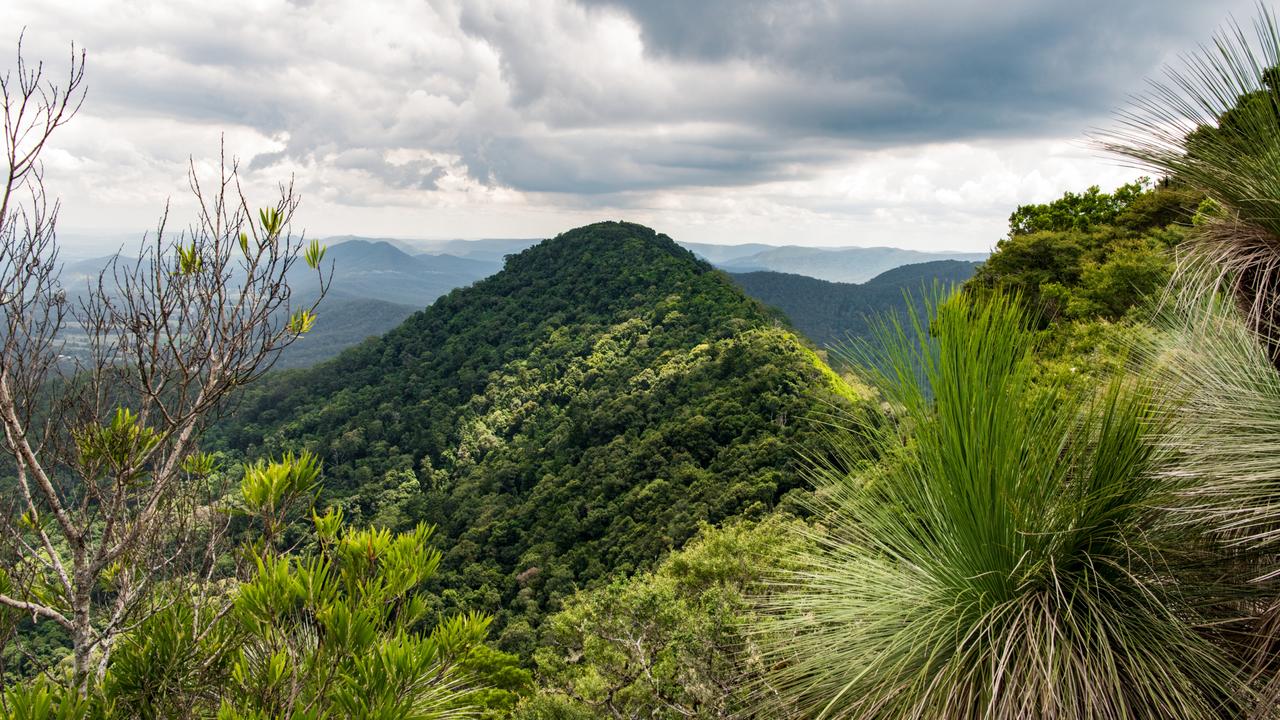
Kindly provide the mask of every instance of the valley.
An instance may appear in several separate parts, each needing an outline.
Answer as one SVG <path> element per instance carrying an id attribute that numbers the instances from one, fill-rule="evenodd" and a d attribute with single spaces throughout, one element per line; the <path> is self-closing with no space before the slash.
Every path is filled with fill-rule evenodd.
<path id="1" fill-rule="evenodd" d="M 0 663 L 0 720 L 1280 720 L 1280 71 L 1280 14 L 1256 5 L 1254 22 L 1203 30 L 1224 8 L 1181 2 L 1085 7 L 857 3 L 432 2 L 273 2 L 169 5 L 0 4 L 18 59 L 0 72 Z M 51 53 L 71 32 L 86 36 L 61 65 Z"/>

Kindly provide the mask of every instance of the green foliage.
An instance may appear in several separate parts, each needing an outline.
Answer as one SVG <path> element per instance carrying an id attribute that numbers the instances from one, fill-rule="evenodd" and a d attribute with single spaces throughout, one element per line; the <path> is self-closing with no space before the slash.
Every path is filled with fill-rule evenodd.
<path id="1" fill-rule="evenodd" d="M 322 261 L 327 251 L 326 247 L 321 245 L 318 241 L 313 239 L 308 246 L 304 254 L 305 263 L 312 269 L 318 269 L 321 261 Z"/>
<path id="2" fill-rule="evenodd" d="M 1017 293 L 1041 311 L 1040 325 L 1045 328 L 1056 321 L 1105 320 L 1113 322 L 1127 319 L 1132 309 L 1144 307 L 1144 298 L 1164 288 L 1174 270 L 1173 249 L 1185 239 L 1187 225 L 1203 199 L 1199 194 L 1165 186 L 1146 190 L 1141 182 L 1124 186 L 1112 194 L 1099 194 L 1096 187 L 1082 195 L 1071 193 L 1049 205 L 1023 206 L 1011 221 L 1010 235 L 998 243 L 996 251 L 978 270 L 969 285 L 973 288 L 998 288 Z M 1079 207 L 1083 198 L 1090 198 L 1083 209 Z M 1105 213 L 1096 207 L 1111 208 Z"/>
<path id="3" fill-rule="evenodd" d="M 214 614 L 221 608 L 211 603 L 199 603 L 190 598 L 172 597 L 159 599 L 159 608 L 150 609 L 137 630 L 124 638 L 114 652 L 101 688 L 102 705 L 110 710 L 109 716 L 124 718 L 183 718 L 207 716 L 225 692 L 229 664 L 237 642 L 244 640 L 231 622 L 217 622 L 206 626 L 200 622 L 199 613 Z"/>
<path id="4" fill-rule="evenodd" d="M 433 528 L 421 524 L 402 534 L 379 528 L 345 529 L 340 510 L 312 516 L 317 544 L 312 552 L 280 552 L 268 539 L 273 529 L 312 508 L 321 467 L 316 456 L 305 453 L 247 466 L 241 487 L 243 510 L 268 536 L 244 550 L 253 570 L 241 584 L 229 578 L 208 583 L 195 595 L 168 593 L 163 585 L 141 611 L 138 627 L 120 639 L 100 683 L 92 683 L 83 695 L 42 675 L 7 689 L 3 718 L 269 718 L 402 718 L 503 717 L 530 688 L 529 672 L 519 669 L 515 658 L 483 646 L 490 619 L 477 613 L 456 613 L 431 622 L 433 601 L 424 588 L 440 566 L 441 553 L 429 546 Z"/>
<path id="5" fill-rule="evenodd" d="M 1035 335 L 1016 301 L 1005 295 L 975 294 L 950 298 L 927 325 L 890 326 L 877 384 L 885 391 L 896 422 L 879 429 L 879 466 L 872 473 L 860 437 L 833 434 L 835 460 L 817 460 L 814 470 L 818 488 L 811 502 L 820 522 L 813 549 L 801 548 L 793 558 L 801 567 L 766 607 L 776 639 L 767 656 L 781 697 L 805 717 L 903 718 L 1130 717 L 1215 718 L 1240 715 L 1249 695 L 1232 656 L 1204 630 L 1217 620 L 1205 595 L 1219 590 L 1198 573 L 1199 563 L 1213 562 L 1211 547 L 1195 527 L 1166 515 L 1174 490 L 1151 440 L 1160 428 L 1147 387 L 1122 380 L 1085 392 L 1038 377 Z"/>
<path id="6" fill-rule="evenodd" d="M 534 690 L 533 674 L 523 667 L 518 656 L 497 650 L 487 645 L 477 645 L 460 662 L 461 670 L 477 680 L 480 685 L 466 694 L 467 700 L 479 710 L 479 717 L 494 720 L 510 717 L 521 698 L 532 694 Z"/>
<path id="7" fill-rule="evenodd" d="M 102 716 L 94 708 L 92 704 L 73 690 L 53 682 L 42 676 L 27 683 L 14 685 L 5 689 L 0 704 L 0 720 L 87 720 Z"/>
<path id="8" fill-rule="evenodd" d="M 156 431 L 143 425 L 136 413 L 126 408 L 118 408 L 109 423 L 105 426 L 91 425 L 74 434 L 77 451 L 89 474 L 95 476 L 102 472 L 109 472 L 118 476 L 126 475 L 132 481 L 141 470 L 142 461 L 162 440 Z"/>
<path id="9" fill-rule="evenodd" d="M 543 616 L 578 589 L 649 565 L 694 535 L 700 525 L 742 515 L 760 517 L 804 483 L 794 470 L 794 447 L 807 445 L 817 430 L 803 418 L 833 402 L 844 406 L 854 394 L 766 311 L 716 271 L 667 238 L 637 225 L 602 223 L 569 232 L 509 258 L 504 272 L 452 293 L 392 331 L 306 373 L 284 374 L 248 394 L 237 416 L 213 432 L 251 457 L 307 449 L 326 461 L 328 502 L 341 506 L 353 523 L 375 522 L 404 530 L 421 521 L 438 526 L 446 550 L 434 588 L 441 590 L 437 611 L 472 609 L 494 613 L 502 648 L 529 657 Z"/>
<path id="10" fill-rule="evenodd" d="M 259 215 L 260 225 L 264 234 L 269 240 L 278 236 L 283 229 L 283 215 L 278 208 L 264 208 L 259 210 Z"/>
<path id="11" fill-rule="evenodd" d="M 288 322 L 288 330 L 295 335 L 301 335 L 305 334 L 311 330 L 316 320 L 316 314 L 310 310 L 302 309 L 296 311 L 290 315 Z"/>
<path id="12" fill-rule="evenodd" d="M 414 630 L 424 619 L 430 604 L 418 588 L 435 573 L 441 554 L 427 546 L 432 530 L 421 524 L 409 533 L 394 534 L 382 529 L 347 530 L 322 542 L 319 554 L 303 557 L 257 555 L 255 577 L 238 590 L 232 616 L 246 638 L 231 661 L 229 689 L 218 714 L 220 718 L 288 717 L 443 718 L 463 715 L 467 706 L 460 693 L 468 678 L 460 669 L 460 661 L 484 640 L 489 618 L 477 615 L 458 615 L 441 622 L 425 635 Z"/>
<path id="13" fill-rule="evenodd" d="M 1111 224 L 1099 224 L 1096 217 L 1075 220 L 1063 215 L 1078 203 L 1057 202 L 1042 206 L 1024 206 L 1026 217 L 1038 217 L 1031 209 L 1040 208 L 1055 222 L 1037 221 L 1040 225 L 1056 228 L 1023 233 L 1011 232 L 965 287 L 968 293 L 979 294 L 995 290 L 1017 293 L 1037 312 L 1039 373 L 1049 384 L 1066 383 L 1092 388 L 1123 371 L 1128 350 L 1151 335 L 1149 312 L 1174 274 L 1176 249 L 1182 245 L 1203 205 L 1203 195 L 1165 182 L 1133 195 L 1144 184 L 1134 183 L 1122 188 L 1123 202 L 1097 198 L 1090 204 L 1122 208 L 1109 216 Z M 1088 231 L 1059 229 L 1088 226 Z M 1085 197 L 1068 193 L 1069 198 Z"/>
<path id="14" fill-rule="evenodd" d="M 979 264 L 954 260 L 942 260 L 898 267 L 861 284 L 830 282 L 800 275 L 771 272 L 734 273 L 731 278 L 750 296 L 768 305 L 780 309 L 798 330 L 821 348 L 871 338 L 875 317 L 904 311 L 908 297 L 918 295 L 937 283 L 946 286 L 963 283 L 972 276 Z"/>
<path id="15" fill-rule="evenodd" d="M 3 671 L 4 683 L 17 682 L 33 677 L 48 668 L 56 667 L 70 654 L 70 639 L 66 629 L 54 623 L 34 623 L 30 616 L 24 616 L 16 611 L 4 611 L 0 616 L 0 640 L 4 640 L 0 649 L 0 661 Z"/>
<path id="16" fill-rule="evenodd" d="M 773 517 L 758 525 L 740 522 L 721 529 L 707 528 L 683 549 L 671 554 L 658 568 L 573 596 L 562 611 L 549 618 L 535 660 L 544 695 L 524 701 L 517 718 L 557 717 L 553 710 L 569 717 L 717 718 L 749 716 L 755 704 L 762 669 L 750 598 L 764 592 L 766 580 L 779 569 L 788 550 L 800 541 L 800 522 Z"/>
<path id="17" fill-rule="evenodd" d="M 240 498 L 244 506 L 244 512 L 261 521 L 263 542 L 269 547 L 275 543 L 290 520 L 302 509 L 313 505 L 320 491 L 321 462 L 314 454 L 305 451 L 296 455 L 291 452 L 285 453 L 280 461 L 261 460 L 246 467 L 240 485 Z"/>
<path id="18" fill-rule="evenodd" d="M 1147 178 L 1123 185 L 1112 193 L 1103 193 L 1098 186 L 1091 186 L 1083 193 L 1066 192 L 1063 197 L 1046 204 L 1020 205 L 1009 218 L 1010 237 L 1040 232 L 1060 232 L 1073 231 L 1088 232 L 1099 226 L 1116 224 L 1118 218 L 1140 197 L 1146 192 L 1149 182 Z"/>
<path id="19" fill-rule="evenodd" d="M 180 276 L 193 276 L 199 274 L 203 267 L 203 258 L 200 253 L 200 249 L 193 240 L 190 246 L 184 245 L 180 245 L 176 248 L 177 254 L 177 267 L 174 274 Z"/>
<path id="20" fill-rule="evenodd" d="M 1152 341 L 1156 329 L 1143 322 L 1112 322 L 1096 319 L 1062 323 L 1042 333 L 1036 353 L 1039 379 L 1049 386 L 1076 385 L 1082 388 L 1095 388 L 1106 385 L 1110 380 L 1123 374 L 1130 369 L 1132 348 Z"/>

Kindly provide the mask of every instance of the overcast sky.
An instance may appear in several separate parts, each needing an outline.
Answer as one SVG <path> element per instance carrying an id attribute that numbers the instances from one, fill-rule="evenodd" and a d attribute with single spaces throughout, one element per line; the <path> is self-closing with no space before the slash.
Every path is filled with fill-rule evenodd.
<path id="1" fill-rule="evenodd" d="M 1013 207 L 1095 184 L 1112 187 L 1139 174 L 1092 150 L 1084 140 L 1166 63 L 1208 39 L 1230 13 L 1247 22 L 1254 14 L 1253 0 L 988 0 L 216 0 L 8 0 L 0 3 L 0 28 L 10 29 L 0 67 L 10 67 L 18 28 L 26 26 L 26 55 L 62 70 L 71 41 L 88 50 L 87 105 L 46 154 L 48 185 L 63 198 L 63 231 L 116 235 L 152 226 L 167 197 L 183 212 L 187 158 L 208 169 L 221 135 L 246 167 L 251 187 L 267 201 L 274 183 L 293 174 L 304 199 L 299 222 L 312 235 L 353 234 L 412 238 L 545 236 L 600 219 L 634 219 L 685 241 L 828 245 L 889 245 L 922 249 L 986 250 L 998 240 Z"/>

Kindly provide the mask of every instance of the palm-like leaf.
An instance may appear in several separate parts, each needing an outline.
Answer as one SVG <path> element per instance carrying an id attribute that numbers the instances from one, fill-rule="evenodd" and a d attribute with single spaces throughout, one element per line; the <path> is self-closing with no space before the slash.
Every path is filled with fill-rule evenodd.
<path id="1" fill-rule="evenodd" d="M 867 458 L 882 459 L 875 476 L 849 470 L 863 440 L 851 435 L 836 441 L 842 446 L 814 467 L 817 549 L 795 558 L 803 570 L 790 575 L 766 604 L 776 686 L 794 711 L 804 717 L 899 718 L 1214 718 L 1239 714 L 1233 703 L 1245 693 L 1235 668 L 1202 626 L 1201 604 L 1176 581 L 1188 558 L 1180 549 L 1198 542 L 1194 527 L 1164 520 L 1172 483 L 1157 471 L 1162 459 L 1149 439 L 1155 421 L 1148 392 L 1134 383 L 1116 382 L 1097 399 L 1034 384 L 1033 335 L 1015 301 L 999 297 L 942 303 L 932 324 L 890 328 L 876 384 L 884 388 L 898 421 L 881 432 Z"/>
<path id="2" fill-rule="evenodd" d="M 1194 233 L 1184 265 L 1197 272 L 1207 264 L 1216 270 L 1215 284 L 1232 292 L 1246 311 L 1251 327 L 1266 339 L 1274 363 L 1280 359 L 1280 58 L 1280 36 L 1273 13 L 1262 6 L 1251 33 L 1233 21 L 1220 31 L 1209 45 L 1184 58 L 1182 68 L 1167 68 L 1164 81 L 1152 81 L 1150 90 L 1121 115 L 1120 128 L 1099 138 L 1104 147 L 1138 164 L 1203 192 L 1220 206 Z"/>
<path id="3" fill-rule="evenodd" d="M 1258 550 L 1274 549 L 1280 542 L 1280 408 L 1280 378 L 1255 334 L 1247 327 L 1228 299 L 1209 293 L 1190 304 L 1170 303 L 1162 307 L 1158 320 L 1162 331 L 1160 341 L 1142 352 L 1162 390 L 1162 404 L 1170 422 L 1157 441 L 1178 456 L 1177 473 L 1187 478 L 1182 507 L 1199 521 L 1206 521 L 1234 544 Z"/>

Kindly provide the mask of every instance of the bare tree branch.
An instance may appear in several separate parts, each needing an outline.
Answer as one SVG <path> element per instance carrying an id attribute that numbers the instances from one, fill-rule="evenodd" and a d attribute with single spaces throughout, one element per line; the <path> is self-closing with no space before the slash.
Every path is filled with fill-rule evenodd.
<path id="1" fill-rule="evenodd" d="M 304 256 L 304 238 L 290 229 L 299 201 L 291 182 L 279 186 L 277 198 L 260 211 L 248 201 L 237 161 L 222 149 L 218 176 L 208 184 L 190 163 L 189 185 L 198 206 L 194 222 L 183 232 L 171 233 L 167 205 L 154 233 L 144 237 L 135 259 L 117 254 L 94 280 L 71 296 L 61 285 L 55 229 L 60 204 L 47 198 L 39 156 L 56 130 L 72 119 L 83 101 L 84 54 L 73 52 L 65 85 L 51 82 L 42 64 L 27 65 L 20 47 L 16 70 L 0 77 L 0 122 L 7 168 L 0 191 L 0 425 L 3 441 L 19 499 L 0 518 L 0 540 L 18 560 L 13 571 L 20 574 L 0 604 L 61 624 L 71 635 L 75 679 L 82 692 L 94 674 L 103 674 L 116 639 L 146 618 L 155 589 L 197 588 L 212 583 L 218 544 L 228 530 L 198 462 L 200 434 L 223 411 L 231 394 L 268 371 L 279 355 L 309 327 L 333 273 L 314 256 Z M 300 279 L 317 286 L 309 301 L 295 304 L 292 285 Z"/>

